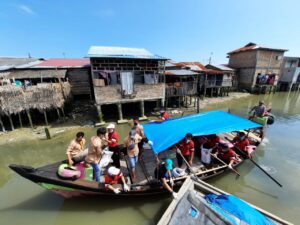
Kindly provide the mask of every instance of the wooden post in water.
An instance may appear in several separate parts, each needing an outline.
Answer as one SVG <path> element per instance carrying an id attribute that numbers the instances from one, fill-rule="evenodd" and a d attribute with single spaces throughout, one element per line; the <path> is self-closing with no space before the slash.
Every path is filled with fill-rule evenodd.
<path id="1" fill-rule="evenodd" d="M 59 119 L 61 119 L 61 117 L 60 113 L 59 108 L 56 108 L 57 114 Z"/>
<path id="2" fill-rule="evenodd" d="M 43 110 L 44 117 L 46 125 L 47 126 L 48 126 L 48 122 L 46 110 Z"/>
<path id="3" fill-rule="evenodd" d="M 201 97 L 197 96 L 197 113 L 201 112 L 200 111 L 200 98 Z"/>
<path id="4" fill-rule="evenodd" d="M 23 127 L 22 120 L 20 112 L 18 112 L 18 116 L 21 129 Z"/>
<path id="5" fill-rule="evenodd" d="M 28 117 L 29 122 L 32 129 L 34 129 L 32 120 L 29 109 L 26 109 L 26 113 Z"/>
<path id="6" fill-rule="evenodd" d="M 0 123 L 2 130 L 2 132 L 6 132 L 2 119 L 0 114 Z"/>
<path id="7" fill-rule="evenodd" d="M 8 116 L 9 118 L 9 120 L 11 127 L 12 132 L 14 129 L 14 127 L 12 119 L 10 114 Z"/>
<path id="8" fill-rule="evenodd" d="M 104 123 L 103 119 L 103 115 L 101 107 L 101 105 L 98 105 L 96 106 L 97 108 L 99 121 L 100 123 Z"/>
<path id="9" fill-rule="evenodd" d="M 121 103 L 119 103 L 117 104 L 118 108 L 119 119 L 120 121 L 123 120 L 122 107 Z"/>
<path id="10" fill-rule="evenodd" d="M 45 132 L 47 139 L 51 139 L 51 136 L 48 128 L 45 128 Z"/>
<path id="11" fill-rule="evenodd" d="M 145 117 L 144 103 L 143 99 L 140 103 L 140 104 L 141 118 L 144 119 Z"/>
<path id="12" fill-rule="evenodd" d="M 64 111 L 64 107 L 61 108 L 62 112 L 64 121 L 66 120 L 65 112 Z"/>

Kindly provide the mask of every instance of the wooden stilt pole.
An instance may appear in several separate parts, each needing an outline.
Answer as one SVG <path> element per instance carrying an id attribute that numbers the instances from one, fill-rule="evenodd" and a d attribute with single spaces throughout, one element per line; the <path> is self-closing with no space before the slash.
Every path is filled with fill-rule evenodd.
<path id="1" fill-rule="evenodd" d="M 14 129 L 14 127 L 12 119 L 10 114 L 8 116 L 9 118 L 9 120 L 11 127 L 12 132 Z"/>
<path id="2" fill-rule="evenodd" d="M 66 121 L 65 112 L 64 111 L 64 107 L 61 108 L 61 109 L 63 117 L 63 120 Z"/>
<path id="3" fill-rule="evenodd" d="M 122 107 L 121 103 L 119 103 L 117 104 L 118 108 L 119 120 L 123 120 Z"/>
<path id="4" fill-rule="evenodd" d="M 141 101 L 140 104 L 141 117 L 144 118 L 145 116 L 144 103 L 144 101 Z"/>
<path id="5" fill-rule="evenodd" d="M 32 129 L 34 129 L 32 120 L 29 109 L 26 109 L 26 113 L 28 117 L 29 122 Z"/>
<path id="6" fill-rule="evenodd" d="M 2 132 L 6 132 L 3 122 L 1 116 L 0 117 L 0 123 L 2 130 Z"/>
<path id="7" fill-rule="evenodd" d="M 18 116 L 21 129 L 23 127 L 22 120 L 20 112 L 18 112 Z"/>
<path id="8" fill-rule="evenodd" d="M 57 113 L 59 120 L 61 117 L 60 113 L 59 108 L 56 108 Z"/>
<path id="9" fill-rule="evenodd" d="M 48 126 L 48 122 L 46 110 L 43 110 L 44 117 L 46 125 L 47 126 Z"/>
<path id="10" fill-rule="evenodd" d="M 101 107 L 101 105 L 97 105 L 98 116 L 99 120 L 100 123 L 104 123 L 103 119 L 103 115 Z"/>

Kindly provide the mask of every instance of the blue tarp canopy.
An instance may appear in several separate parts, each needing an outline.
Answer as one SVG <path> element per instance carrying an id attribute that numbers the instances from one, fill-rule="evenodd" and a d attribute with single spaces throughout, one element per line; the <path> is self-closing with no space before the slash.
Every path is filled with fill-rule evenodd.
<path id="1" fill-rule="evenodd" d="M 171 146 L 175 144 L 185 137 L 186 133 L 191 133 L 195 136 L 199 136 L 213 134 L 217 134 L 234 131 L 261 127 L 262 126 L 251 121 L 223 111 L 218 110 L 196 114 L 180 117 L 169 119 L 165 121 L 161 122 L 154 122 L 148 123 L 143 125 L 145 134 L 147 138 L 153 142 L 152 150 L 157 154 L 165 150 Z"/>
<path id="2" fill-rule="evenodd" d="M 205 196 L 205 197 L 210 207 L 222 215 L 226 218 L 233 222 L 233 224 L 241 224 L 240 222 L 236 222 L 232 216 L 233 216 L 239 219 L 247 224 L 264 225 L 275 225 L 275 224 L 262 214 L 251 206 L 245 202 L 238 198 L 232 195 L 227 195 L 223 194 L 219 195 L 211 194 L 209 194 Z"/>

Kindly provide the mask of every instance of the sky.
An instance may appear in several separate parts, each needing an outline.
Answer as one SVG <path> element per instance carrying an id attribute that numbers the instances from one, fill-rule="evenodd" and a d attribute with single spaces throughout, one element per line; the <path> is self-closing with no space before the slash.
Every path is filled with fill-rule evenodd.
<path id="1" fill-rule="evenodd" d="M 270 47 L 288 49 L 287 56 L 300 56 L 300 13 L 300 0 L 170 0 L 88 0 L 84 1 L 68 0 L 0 0 L 0 56 L 27 57 L 29 52 L 32 57 L 45 58 L 72 58 L 85 57 L 91 45 L 145 48 L 151 52 L 176 61 L 199 61 L 206 65 L 210 57 L 213 64 L 228 63 L 227 52 L 243 46 L 250 42 Z"/>

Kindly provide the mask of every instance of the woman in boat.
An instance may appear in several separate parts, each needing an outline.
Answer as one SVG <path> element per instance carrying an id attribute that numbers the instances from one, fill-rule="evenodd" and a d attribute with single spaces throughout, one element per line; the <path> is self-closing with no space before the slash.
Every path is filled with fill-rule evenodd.
<path id="1" fill-rule="evenodd" d="M 193 162 L 194 156 L 194 143 L 192 140 L 193 135 L 191 133 L 187 133 L 184 139 L 179 142 L 176 146 L 177 148 L 177 152 L 176 156 L 178 161 L 178 166 L 181 167 L 183 163 L 182 155 L 184 157 L 191 167 Z"/>
<path id="2" fill-rule="evenodd" d="M 68 164 L 72 166 L 75 163 L 80 162 L 84 160 L 87 154 L 88 150 L 83 150 L 84 148 L 85 143 L 84 134 L 83 132 L 79 132 L 76 134 L 76 138 L 71 141 L 66 151 L 67 158 L 68 162 Z"/>
<path id="3" fill-rule="evenodd" d="M 238 132 L 238 135 L 231 141 L 235 146 L 239 150 L 244 151 L 247 155 L 249 158 L 253 158 L 252 157 L 251 153 L 253 152 L 252 148 L 247 147 L 250 146 L 250 143 L 247 137 L 246 133 L 242 132 Z"/>
<path id="4" fill-rule="evenodd" d="M 129 186 L 127 185 L 123 174 L 120 169 L 113 166 L 112 166 L 107 169 L 107 174 L 105 177 L 105 185 L 106 189 L 112 190 L 115 194 L 119 194 L 121 192 L 120 189 L 120 188 L 114 186 L 120 183 L 124 184 L 123 185 L 123 190 L 126 192 L 130 190 Z"/>
<path id="5" fill-rule="evenodd" d="M 233 164 L 234 164 L 240 161 L 239 155 L 235 153 L 235 151 L 230 148 L 228 144 L 229 143 L 220 142 L 219 145 L 220 148 L 218 148 L 217 157 L 224 161 L 229 167 L 230 168 L 232 169 Z"/>
<path id="6" fill-rule="evenodd" d="M 118 168 L 120 168 L 120 153 L 118 145 L 118 142 L 119 136 L 115 129 L 115 125 L 113 124 L 109 124 L 107 127 L 108 133 L 108 137 L 107 139 L 109 151 L 113 152 L 112 158 L 113 162 L 113 165 Z"/>
<path id="7" fill-rule="evenodd" d="M 142 138 L 136 131 L 135 129 L 131 129 L 128 136 L 124 139 L 124 144 L 127 150 L 127 155 L 128 155 L 130 171 L 132 180 L 134 181 L 136 176 L 135 170 L 136 164 L 138 160 L 139 150 L 138 143 L 141 142 Z"/>
<path id="8" fill-rule="evenodd" d="M 171 193 L 172 193 L 173 198 L 177 198 L 177 193 L 173 191 L 173 188 L 174 182 L 172 177 L 175 177 L 173 173 L 172 174 L 173 168 L 173 163 L 171 159 L 166 159 L 164 163 L 163 161 L 155 170 L 154 173 L 156 178 L 162 183 L 163 187 Z M 167 179 L 169 179 L 170 186 L 168 183 L 167 183 Z"/>
<path id="9" fill-rule="evenodd" d="M 101 169 L 99 165 L 99 163 L 101 159 L 103 154 L 103 150 L 107 144 L 106 137 L 106 128 L 102 127 L 97 129 L 97 135 L 92 137 L 89 144 L 88 153 L 86 157 L 85 158 L 86 163 L 90 164 L 93 168 L 95 179 L 98 182 L 100 182 L 101 173 Z"/>

